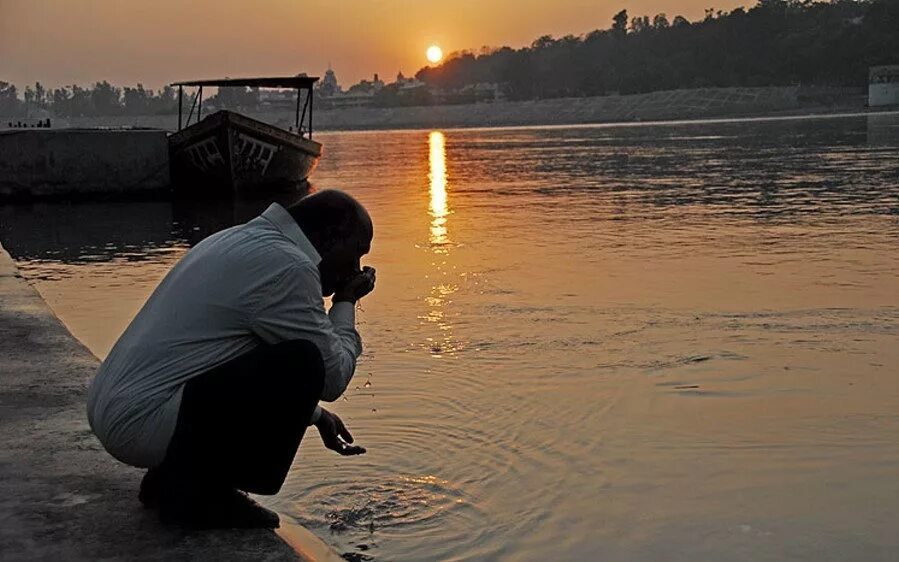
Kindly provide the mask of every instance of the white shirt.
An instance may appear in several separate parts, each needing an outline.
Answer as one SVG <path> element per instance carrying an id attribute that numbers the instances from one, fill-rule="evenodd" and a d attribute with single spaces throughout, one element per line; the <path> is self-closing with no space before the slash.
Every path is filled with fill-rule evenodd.
<path id="1" fill-rule="evenodd" d="M 160 465 L 175 429 L 184 383 L 265 343 L 272 344 L 287 340 L 304 339 L 314 342 L 321 352 L 326 372 L 322 400 L 334 401 L 344 392 L 354 373 L 363 342 L 355 328 L 355 306 L 348 302 L 336 302 L 326 314 L 318 268 L 321 257 L 288 212 L 278 204 L 272 204 L 262 215 L 245 224 L 216 233 L 197 244 L 167 274 L 111 350 L 89 388 L 87 409 L 90 425 L 106 449 L 119 460 L 141 468 Z M 313 422 L 321 412 L 318 406 L 313 416 Z"/>

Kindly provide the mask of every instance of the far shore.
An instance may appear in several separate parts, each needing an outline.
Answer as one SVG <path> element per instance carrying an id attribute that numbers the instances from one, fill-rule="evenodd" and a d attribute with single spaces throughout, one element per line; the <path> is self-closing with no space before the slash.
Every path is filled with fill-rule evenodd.
<path id="1" fill-rule="evenodd" d="M 314 131 L 370 130 L 568 125 L 741 118 L 867 112 L 864 90 L 857 88 L 806 88 L 792 87 L 735 88 L 710 88 L 664 91 L 642 94 L 518 101 L 502 101 L 464 105 L 425 106 L 384 108 L 364 107 L 341 109 L 319 110 L 314 113 Z M 177 115 L 51 118 L 54 127 L 145 127 L 176 131 L 178 124 Z M 285 128 L 292 125 L 295 117 L 293 109 L 247 112 L 251 117 Z"/>

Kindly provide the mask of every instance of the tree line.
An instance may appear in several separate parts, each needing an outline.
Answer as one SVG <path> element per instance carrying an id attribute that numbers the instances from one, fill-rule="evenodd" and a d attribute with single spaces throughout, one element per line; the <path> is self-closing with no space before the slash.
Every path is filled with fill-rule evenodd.
<path id="1" fill-rule="evenodd" d="M 540 37 L 529 46 L 518 49 L 507 47 L 452 54 L 442 65 L 422 68 L 415 76 L 429 87 L 404 97 L 389 88 L 378 94 L 375 105 L 425 105 L 449 98 L 446 93 L 470 91 L 479 85 L 496 84 L 508 98 L 518 100 L 561 97 L 640 93 L 660 90 L 706 87 L 805 85 L 861 86 L 866 83 L 869 66 L 899 63 L 899 0 L 759 0 L 751 9 L 739 8 L 726 12 L 708 9 L 702 19 L 692 22 L 679 15 L 671 19 L 665 14 L 630 17 L 625 9 L 615 15 L 609 29 L 598 29 L 580 36 Z M 0 116 L 34 115 L 44 109 L 57 116 L 174 114 L 177 110 L 176 90 L 168 86 L 156 92 L 141 86 L 120 88 L 103 81 L 87 89 L 75 85 L 47 90 L 39 82 L 20 93 L 12 83 L 0 82 Z M 253 110 L 259 103 L 258 90 L 226 88 L 208 100 L 213 106 Z"/>
<path id="2" fill-rule="evenodd" d="M 899 0 L 760 0 L 752 9 L 738 8 L 729 12 L 707 10 L 703 19 L 692 23 L 680 15 L 671 19 L 665 14 L 631 17 L 625 9 L 614 16 L 611 27 L 579 36 L 541 37 L 525 48 L 482 49 L 480 53 L 456 53 L 439 66 L 422 68 L 415 76 L 433 88 L 453 91 L 479 83 L 499 83 L 510 99 L 523 99 L 639 93 L 680 88 L 795 85 L 864 86 L 870 65 L 899 64 Z"/>
<path id="3" fill-rule="evenodd" d="M 48 90 L 39 81 L 32 86 L 26 86 L 21 97 L 15 85 L 0 81 L 0 115 L 9 116 L 38 116 L 45 110 L 57 116 L 71 117 L 78 116 L 147 115 L 162 114 L 170 114 L 177 111 L 177 97 L 174 89 L 168 86 L 157 92 L 145 88 L 140 84 L 134 87 L 116 87 L 106 81 L 98 82 L 92 87 L 83 88 L 76 84 Z"/>
<path id="4" fill-rule="evenodd" d="M 159 90 L 145 89 L 142 84 L 132 87 L 117 87 L 105 81 L 95 83 L 93 87 L 84 88 L 76 85 L 47 89 L 39 82 L 25 88 L 21 95 L 15 85 L 0 81 L 0 116 L 11 117 L 41 117 L 44 111 L 56 116 L 65 117 L 129 115 L 133 116 L 166 115 L 177 113 L 178 106 L 177 91 L 169 85 Z M 258 103 L 258 90 L 235 88 L 223 88 L 215 95 L 208 97 L 206 101 L 220 107 L 243 109 L 254 108 Z M 185 92 L 185 111 L 189 110 L 193 97 Z"/>

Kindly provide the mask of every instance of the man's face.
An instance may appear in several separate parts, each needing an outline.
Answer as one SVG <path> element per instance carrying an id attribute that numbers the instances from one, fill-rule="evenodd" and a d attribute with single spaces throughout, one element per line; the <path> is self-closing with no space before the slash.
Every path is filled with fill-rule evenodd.
<path id="1" fill-rule="evenodd" d="M 370 251 L 371 237 L 361 240 L 357 237 L 341 242 L 332 249 L 322 255 L 322 260 L 319 265 L 323 296 L 331 296 L 337 288 L 344 284 L 350 278 L 361 271 L 361 258 Z"/>

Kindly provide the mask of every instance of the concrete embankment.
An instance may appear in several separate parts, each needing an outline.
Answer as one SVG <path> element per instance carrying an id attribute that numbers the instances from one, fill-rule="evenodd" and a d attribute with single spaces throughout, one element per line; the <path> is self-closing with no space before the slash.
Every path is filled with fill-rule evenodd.
<path id="1" fill-rule="evenodd" d="M 21 277 L 9 255 L 0 246 L 0 560 L 24 560 L 297 560 L 341 560 L 336 554 L 308 531 L 284 521 L 284 540 L 271 531 L 222 531 L 193 533 L 159 525 L 154 512 L 143 509 L 136 498 L 142 471 L 124 466 L 106 454 L 90 430 L 85 413 L 86 387 L 99 361 L 68 332 L 32 287 Z"/>
<path id="2" fill-rule="evenodd" d="M 162 191 L 169 188 L 169 163 L 167 137 L 165 130 L 24 129 L 0 130 L 0 199 L 28 199 L 36 197 L 77 195 L 82 196 L 105 196 L 123 193 L 134 196 Z"/>
<path id="3" fill-rule="evenodd" d="M 568 98 L 431 107 L 387 108 L 358 108 L 323 112 L 316 119 L 320 127 L 334 129 L 430 127 L 434 128 L 560 125 L 678 120 L 773 115 L 787 113 L 824 112 L 849 109 L 862 110 L 865 104 L 862 98 L 845 94 L 833 96 L 808 96 L 795 87 L 768 87 L 764 88 L 713 88 L 661 91 L 642 94 Z"/>

